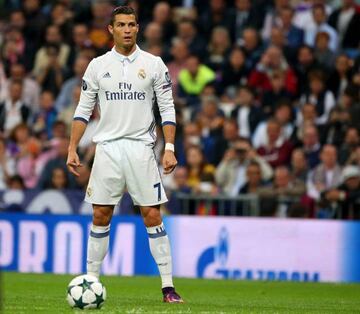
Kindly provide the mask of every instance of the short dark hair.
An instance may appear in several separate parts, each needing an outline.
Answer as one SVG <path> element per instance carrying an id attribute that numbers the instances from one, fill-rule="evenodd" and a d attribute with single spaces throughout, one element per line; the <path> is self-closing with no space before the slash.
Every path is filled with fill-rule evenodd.
<path id="1" fill-rule="evenodd" d="M 136 23 L 138 23 L 138 19 L 137 15 L 135 11 L 132 7 L 128 6 L 117 6 L 113 11 L 111 15 L 111 19 L 110 20 L 109 25 L 113 25 L 115 20 L 115 16 L 119 14 L 132 15 L 136 16 L 135 17 Z"/>

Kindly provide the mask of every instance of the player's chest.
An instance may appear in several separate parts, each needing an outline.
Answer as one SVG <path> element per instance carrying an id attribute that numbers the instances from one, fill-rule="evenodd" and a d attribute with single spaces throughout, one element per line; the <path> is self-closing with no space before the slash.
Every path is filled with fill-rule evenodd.
<path id="1" fill-rule="evenodd" d="M 135 65 L 131 64 L 123 66 L 120 62 L 108 67 L 104 68 L 98 77 L 100 89 L 104 90 L 117 91 L 146 91 L 151 90 L 153 83 L 153 79 L 152 75 L 148 69 L 141 65 Z"/>

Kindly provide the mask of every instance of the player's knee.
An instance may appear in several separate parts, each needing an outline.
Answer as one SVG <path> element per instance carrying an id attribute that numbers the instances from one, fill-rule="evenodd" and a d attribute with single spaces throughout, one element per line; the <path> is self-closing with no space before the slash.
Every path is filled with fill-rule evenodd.
<path id="1" fill-rule="evenodd" d="M 111 220 L 112 214 L 112 212 L 101 208 L 95 208 L 93 214 L 93 224 L 97 226 L 105 226 L 109 225 Z"/>
<path id="2" fill-rule="evenodd" d="M 156 209 L 151 209 L 144 217 L 144 222 L 147 227 L 153 226 L 157 226 L 161 224 L 162 223 L 161 214 L 160 216 L 160 211 Z"/>

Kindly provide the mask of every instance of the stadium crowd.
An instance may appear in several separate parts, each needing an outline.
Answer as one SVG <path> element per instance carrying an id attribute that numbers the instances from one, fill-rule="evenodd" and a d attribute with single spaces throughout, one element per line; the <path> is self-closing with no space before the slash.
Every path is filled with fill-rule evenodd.
<path id="1" fill-rule="evenodd" d="M 182 213 L 176 198 L 177 193 L 236 196 L 252 193 L 264 200 L 259 215 L 327 218 L 360 219 L 360 8 L 354 0 L 329 1 L 313 0 L 274 0 L 146 1 L 79 1 L 3 0 L 0 19 L 0 189 L 85 189 L 90 172 L 95 147 L 91 140 L 100 113 L 95 111 L 79 147 L 83 165 L 79 178 L 69 175 L 66 164 L 69 129 L 81 90 L 81 79 L 90 60 L 110 49 L 112 44 L 107 28 L 110 14 L 116 5 L 128 4 L 137 10 L 140 22 L 139 47 L 153 54 L 161 56 L 167 65 L 172 79 L 177 118 L 176 152 L 179 164 L 173 175 L 164 177 L 164 183 L 170 194 L 169 212 Z M 160 161 L 163 145 L 160 126 L 155 150 Z M 216 214 L 216 206 L 201 209 L 195 208 L 194 214 Z M 270 201 L 279 197 L 296 201 L 275 204 Z"/>

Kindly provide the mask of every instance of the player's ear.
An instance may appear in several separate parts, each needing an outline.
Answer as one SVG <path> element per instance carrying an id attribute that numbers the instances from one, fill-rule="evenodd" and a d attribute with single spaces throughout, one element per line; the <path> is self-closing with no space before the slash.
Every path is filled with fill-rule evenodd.
<path id="1" fill-rule="evenodd" d="M 112 36 L 113 34 L 113 27 L 110 23 L 110 25 L 108 25 L 108 30 L 111 34 Z"/>

